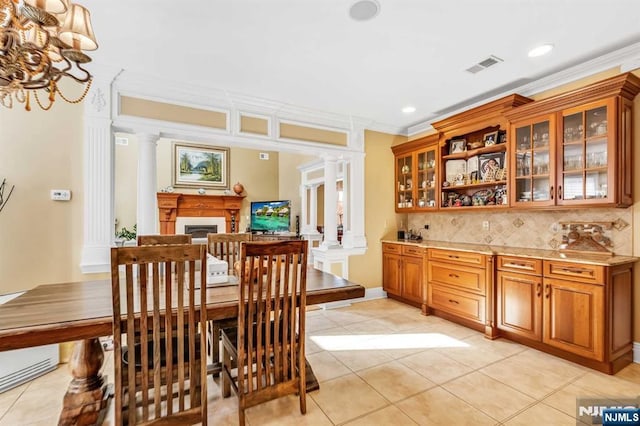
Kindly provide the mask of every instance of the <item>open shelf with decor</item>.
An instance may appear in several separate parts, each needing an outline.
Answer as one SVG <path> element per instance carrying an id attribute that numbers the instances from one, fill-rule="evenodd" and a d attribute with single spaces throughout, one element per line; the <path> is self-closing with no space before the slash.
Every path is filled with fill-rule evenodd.
<path id="1" fill-rule="evenodd" d="M 500 126 L 491 126 L 467 133 L 461 136 L 454 136 L 444 142 L 441 147 L 442 153 L 441 171 L 443 171 L 440 204 L 440 208 L 472 208 L 488 206 L 495 207 L 508 206 L 506 177 L 507 161 L 506 152 L 507 148 L 506 139 L 506 131 L 501 130 Z"/>
<path id="2" fill-rule="evenodd" d="M 432 124 L 440 133 L 440 167 L 439 186 L 440 192 L 439 209 L 500 209 L 509 207 L 508 192 L 509 183 L 508 176 L 509 123 L 503 112 L 532 101 L 530 99 L 517 95 L 511 95 Z"/>

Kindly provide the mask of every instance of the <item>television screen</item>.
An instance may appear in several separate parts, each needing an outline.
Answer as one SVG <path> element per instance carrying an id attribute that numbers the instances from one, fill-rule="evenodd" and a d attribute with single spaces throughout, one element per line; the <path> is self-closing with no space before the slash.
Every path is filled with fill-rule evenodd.
<path id="1" fill-rule="evenodd" d="M 290 228 L 290 217 L 291 207 L 290 200 L 280 200 L 278 201 L 257 201 L 251 202 L 251 228 L 252 232 L 266 232 L 270 233 L 281 232 L 289 232 Z"/>

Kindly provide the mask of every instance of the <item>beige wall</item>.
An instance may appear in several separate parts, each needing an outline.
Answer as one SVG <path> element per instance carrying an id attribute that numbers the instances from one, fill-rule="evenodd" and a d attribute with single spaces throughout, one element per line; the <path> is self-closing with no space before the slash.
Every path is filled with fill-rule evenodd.
<path id="1" fill-rule="evenodd" d="M 26 112 L 20 103 L 12 109 L 0 108 L 0 181 L 6 177 L 8 186 L 3 194 L 6 199 L 11 185 L 15 185 L 15 190 L 0 214 L 0 295 L 32 288 L 40 284 L 76 280 L 87 280 L 95 277 L 81 274 L 79 267 L 82 243 L 83 217 L 82 145 L 83 129 L 81 103 L 73 106 L 59 99 L 50 112 L 43 112 L 34 103 L 32 112 Z M 68 189 L 72 191 L 71 202 L 51 201 L 50 189 Z M 69 96 L 74 97 L 76 87 L 67 88 L 63 83 L 62 90 Z"/>
<path id="2" fill-rule="evenodd" d="M 292 200 L 291 211 L 291 223 L 290 232 L 296 232 L 295 226 L 296 216 L 301 216 L 301 202 L 300 191 L 301 175 L 296 167 L 318 159 L 316 157 L 304 155 L 288 153 L 279 153 L 279 199 L 288 200 Z"/>
<path id="3" fill-rule="evenodd" d="M 394 160 L 391 146 L 401 141 L 406 141 L 407 137 L 369 131 L 365 131 L 365 226 L 368 249 L 365 255 L 350 257 L 349 279 L 370 288 L 382 286 L 382 253 L 380 240 L 393 234 L 397 231 L 396 218 L 393 200 L 394 200 L 393 169 Z"/>

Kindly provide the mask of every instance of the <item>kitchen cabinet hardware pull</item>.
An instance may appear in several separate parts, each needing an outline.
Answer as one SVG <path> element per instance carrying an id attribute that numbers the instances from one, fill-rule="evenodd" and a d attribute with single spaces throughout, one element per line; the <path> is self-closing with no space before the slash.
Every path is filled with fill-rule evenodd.
<path id="1" fill-rule="evenodd" d="M 449 299 L 449 301 L 450 303 L 459 304 L 459 302 L 455 300 L 451 299 Z"/>
<path id="2" fill-rule="evenodd" d="M 562 267 L 564 268 L 557 268 L 561 271 L 567 272 L 569 273 L 586 274 L 584 273 L 591 275 L 593 274 L 593 271 L 588 269 L 582 268 Z"/>
<path id="3" fill-rule="evenodd" d="M 448 257 L 453 259 L 457 259 L 460 257 L 456 255 L 448 255 Z"/>
<path id="4" fill-rule="evenodd" d="M 562 200 L 562 186 L 558 186 L 558 196 L 557 194 L 558 200 Z"/>
<path id="5" fill-rule="evenodd" d="M 449 277 L 454 278 L 459 278 L 459 275 L 451 273 L 450 272 Z"/>
<path id="6" fill-rule="evenodd" d="M 536 290 L 536 296 L 539 297 L 541 296 L 541 283 L 537 283 Z"/>
<path id="7" fill-rule="evenodd" d="M 512 263 L 514 262 L 505 264 L 505 266 L 506 266 L 514 267 L 525 268 L 529 266 L 527 264 L 519 263 Z"/>
<path id="8" fill-rule="evenodd" d="M 548 284 L 546 284 L 545 289 L 545 298 L 550 298 L 550 285 Z"/>
<path id="9" fill-rule="evenodd" d="M 554 198 L 554 194 L 553 189 L 554 191 L 554 186 L 552 186 L 554 185 L 550 186 L 550 197 L 552 201 Z"/>

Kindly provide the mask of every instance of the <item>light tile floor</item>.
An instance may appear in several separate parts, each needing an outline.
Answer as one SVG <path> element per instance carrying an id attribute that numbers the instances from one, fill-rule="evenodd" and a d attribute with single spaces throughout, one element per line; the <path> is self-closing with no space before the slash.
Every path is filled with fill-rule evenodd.
<path id="1" fill-rule="evenodd" d="M 309 310 L 307 325 L 307 356 L 321 384 L 321 389 L 307 395 L 307 415 L 300 415 L 297 396 L 286 397 L 247 410 L 247 420 L 250 425 L 466 425 L 575 425 L 576 397 L 621 397 L 634 398 L 640 396 L 640 364 L 632 364 L 612 377 L 503 339 L 488 341 L 480 333 L 433 316 L 425 317 L 416 309 L 388 299 L 381 299 L 332 310 Z M 55 425 L 69 377 L 66 365 L 53 372 L 0 395 L 0 426 L 31 425 Z M 237 404 L 235 398 L 221 399 L 219 385 L 210 378 L 209 391 L 209 425 L 237 425 Z M 105 374 L 112 378 L 112 352 L 106 353 Z M 113 425 L 113 409 L 104 424 Z"/>

